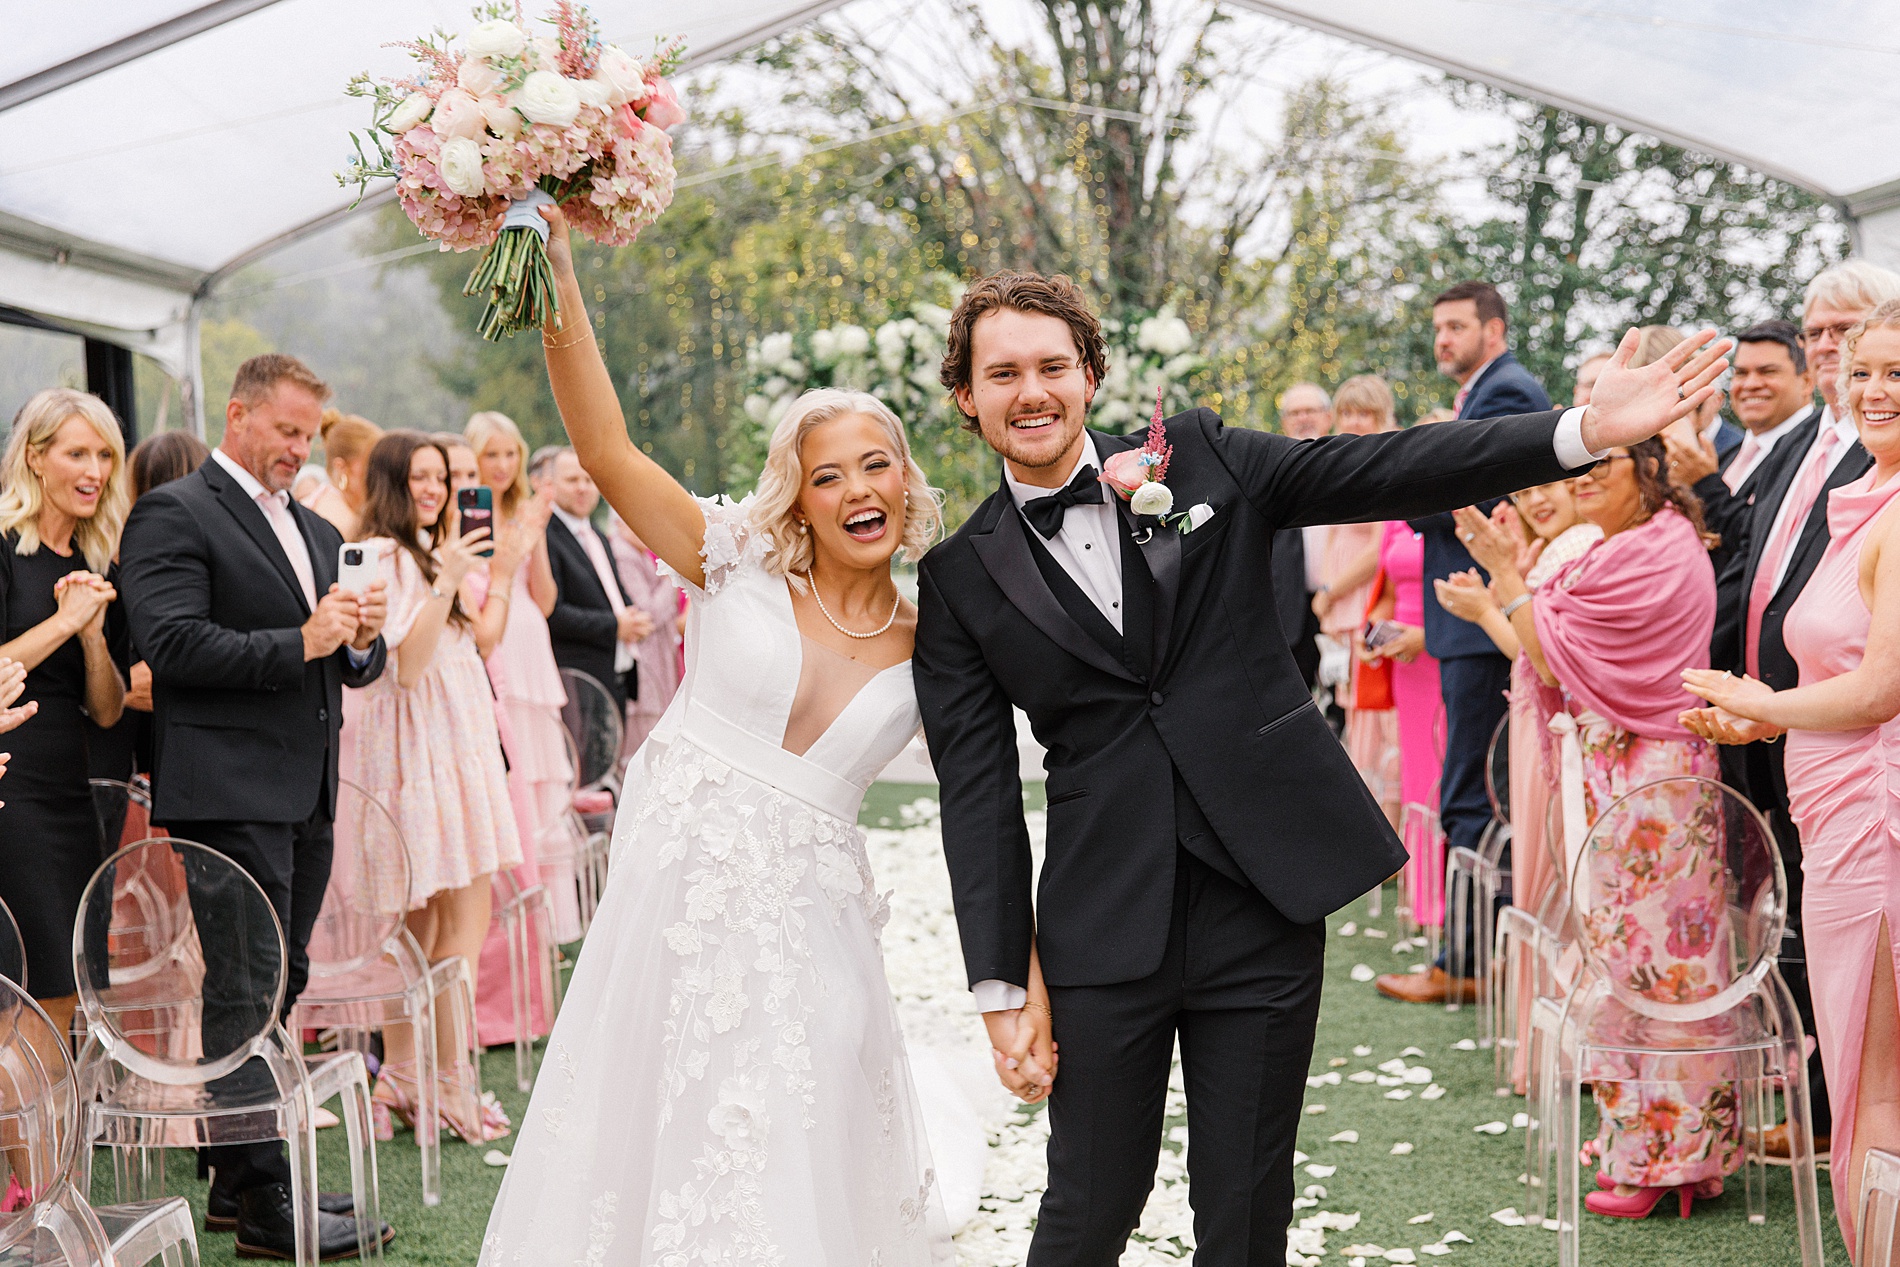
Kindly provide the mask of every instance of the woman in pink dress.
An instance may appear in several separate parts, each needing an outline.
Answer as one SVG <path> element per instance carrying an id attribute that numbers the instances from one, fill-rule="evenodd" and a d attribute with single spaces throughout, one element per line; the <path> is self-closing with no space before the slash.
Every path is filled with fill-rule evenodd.
<path id="1" fill-rule="evenodd" d="M 410 872 L 410 928 L 431 964 L 460 955 L 474 972 L 491 920 L 491 875 L 522 861 L 490 690 L 463 595 L 464 582 L 489 534 L 482 528 L 461 536 L 448 488 L 448 454 L 443 443 L 415 432 L 386 434 L 371 450 L 361 527 L 366 545 L 376 550 L 388 588 L 389 615 L 384 632 L 392 664 L 364 691 L 357 748 L 359 778 L 369 794 L 393 813 L 404 836 Z M 444 1009 L 437 1037 L 444 1120 L 466 1139 L 491 1139 L 507 1132 L 508 1122 L 466 1061 L 466 1038 L 455 1032 L 451 1011 Z M 415 1063 L 406 1029 L 394 1026 L 384 1032 L 386 1056 L 376 1092 L 381 1105 L 413 1124 Z M 512 561 L 498 552 L 498 569 Z"/>
<path id="2" fill-rule="evenodd" d="M 1423 621 L 1423 539 L 1405 523 L 1394 521 L 1383 524 L 1379 560 L 1385 590 L 1370 612 L 1367 635 L 1355 640 L 1355 652 L 1366 663 L 1390 662 L 1401 753 L 1401 789 L 1403 802 L 1436 810 L 1442 761 L 1436 734 L 1442 708 L 1438 661 L 1425 651 Z M 1444 919 L 1444 845 L 1438 832 L 1408 832 L 1405 842 L 1411 857 L 1406 868 L 1406 891 L 1411 895 L 1411 917 L 1419 926 L 1442 927 Z M 1368 639 L 1381 629 L 1393 636 L 1374 651 L 1368 648 Z"/>
<path id="3" fill-rule="evenodd" d="M 1800 670 L 1799 687 L 1777 693 L 1753 679 L 1705 671 L 1683 675 L 1692 690 L 1718 706 L 1684 715 L 1696 730 L 1727 743 L 1788 735 L 1785 765 L 1792 814 L 1801 834 L 1804 883 L 1802 911 L 1819 1043 L 1832 1111 L 1833 1193 L 1843 1238 L 1856 1258 L 1855 1223 L 1868 1148 L 1900 1151 L 1900 1007 L 1897 1003 L 1893 925 L 1900 920 L 1900 657 L 1900 517 L 1891 512 L 1900 475 L 1900 302 L 1887 302 L 1847 335 L 1841 353 L 1844 380 L 1840 393 L 1875 464 L 1866 475 L 1828 495 L 1829 546 L 1784 623 L 1784 639 Z"/>
<path id="4" fill-rule="evenodd" d="M 1687 697 L 1680 684 L 1683 669 L 1706 667 L 1716 604 L 1715 583 L 1695 498 L 1668 483 L 1664 445 L 1652 439 L 1611 452 L 1573 481 L 1579 512 L 1602 531 L 1603 539 L 1531 595 L 1512 535 L 1480 515 L 1461 515 L 1458 527 L 1476 561 L 1493 575 L 1493 590 L 1539 677 L 1544 715 L 1561 741 L 1561 756 L 1548 767 L 1564 771 L 1583 821 L 1566 824 L 1566 857 L 1581 846 L 1589 827 L 1616 799 L 1646 783 L 1679 776 L 1719 778 L 1715 749 L 1678 722 Z M 1714 1076 L 1700 1080 L 1695 1057 L 1619 1057 L 1612 1073 L 1594 1082 L 1600 1125 L 1593 1149 L 1602 1169 L 1585 1205 L 1596 1214 L 1641 1219 L 1672 1191 L 1688 1210 L 1694 1198 L 1714 1196 L 1742 1161 L 1734 1084 Z M 1592 929 L 1616 929 L 1629 953 L 1627 983 L 1661 1002 L 1687 1003 L 1716 993 L 1727 978 L 1709 911 L 1724 911 L 1723 866 L 1710 843 L 1663 826 L 1609 843 L 1615 865 L 1591 869 L 1596 890 L 1582 898 Z M 1672 819 L 1685 820 L 1699 807 L 1686 803 Z M 1711 1075 L 1728 1066 L 1716 1057 Z"/>
<path id="5" fill-rule="evenodd" d="M 1509 795 L 1513 904 L 1537 914 L 1561 879 L 1546 831 L 1551 775 L 1543 758 L 1549 737 L 1540 707 L 1537 676 L 1508 618 L 1476 568 L 1433 583 L 1441 606 L 1453 615 L 1478 624 L 1513 663 L 1508 732 Z M 1603 538 L 1601 528 L 1580 518 L 1570 480 L 1531 488 L 1512 496 L 1510 509 L 1499 507 L 1499 523 L 1518 521 L 1525 533 L 1516 561 L 1531 594 Z M 1513 1082 L 1521 1095 L 1525 1089 L 1530 992 L 1518 1000 Z M 1476 532 L 1481 525 L 1466 521 L 1462 530 Z M 1459 511 L 1461 521 L 1479 512 Z"/>

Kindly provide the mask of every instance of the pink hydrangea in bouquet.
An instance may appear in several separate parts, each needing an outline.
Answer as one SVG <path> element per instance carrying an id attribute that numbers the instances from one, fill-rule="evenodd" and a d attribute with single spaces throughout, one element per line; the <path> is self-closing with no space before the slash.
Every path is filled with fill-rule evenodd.
<path id="1" fill-rule="evenodd" d="M 478 23 L 459 43 L 443 33 L 405 45 L 420 65 L 414 77 L 386 83 L 359 75 L 347 91 L 373 102 L 368 131 L 352 134 L 357 157 L 338 179 L 364 190 L 373 179 L 394 178 L 401 207 L 423 235 L 457 252 L 486 247 L 463 292 L 488 299 L 479 330 L 489 340 L 543 325 L 557 304 L 540 206 L 561 203 L 572 228 L 600 245 L 627 245 L 671 203 L 676 178 L 668 130 L 686 117 L 668 76 L 681 61 L 678 41 L 661 47 L 645 62 L 601 41 L 589 12 L 574 0 L 557 0 L 543 34 L 535 34 L 517 4 L 490 3 L 474 10 Z"/>

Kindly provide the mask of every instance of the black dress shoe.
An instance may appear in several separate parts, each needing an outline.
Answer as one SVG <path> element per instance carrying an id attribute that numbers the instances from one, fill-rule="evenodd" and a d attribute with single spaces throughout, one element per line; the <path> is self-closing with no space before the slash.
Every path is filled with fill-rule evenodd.
<path id="1" fill-rule="evenodd" d="M 214 1184 L 209 1191 L 204 1226 L 206 1232 L 234 1232 L 239 1222 L 239 1200 L 236 1195 L 222 1191 Z M 352 1194 L 323 1192 L 318 1195 L 318 1209 L 325 1213 L 348 1216 L 355 1214 Z"/>
<path id="2" fill-rule="evenodd" d="M 295 1260 L 294 1213 L 289 1185 L 279 1183 L 249 1190 L 240 1196 L 235 1249 L 238 1257 Z M 356 1218 L 319 1211 L 316 1230 L 317 1256 L 321 1262 L 358 1257 Z M 394 1237 L 394 1230 L 385 1222 L 380 1229 L 380 1243 L 386 1246 Z"/>

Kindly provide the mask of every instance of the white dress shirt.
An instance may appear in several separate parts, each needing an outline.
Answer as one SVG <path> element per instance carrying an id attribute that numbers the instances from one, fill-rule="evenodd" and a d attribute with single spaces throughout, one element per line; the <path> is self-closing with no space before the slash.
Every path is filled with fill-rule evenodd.
<path id="1" fill-rule="evenodd" d="M 309 609 L 314 612 L 317 601 L 312 563 L 308 547 L 288 508 L 290 497 L 287 490 L 272 492 L 221 448 L 212 450 L 212 456 L 226 472 L 232 476 L 250 499 L 258 505 L 279 541 L 292 568 Z"/>
<path id="2" fill-rule="evenodd" d="M 1814 460 L 1814 449 L 1824 432 L 1831 428 L 1836 436 L 1828 468 L 1831 473 L 1859 441 L 1858 431 L 1850 418 L 1836 418 L 1831 408 L 1823 406 L 1821 419 L 1808 453 L 1804 454 L 1788 487 L 1792 489 L 1801 483 L 1801 467 Z M 1796 552 L 1792 547 L 1783 552 L 1770 587 L 1770 594 L 1779 589 Z M 1783 528 L 1783 522 L 1790 510 L 1789 500 L 1784 497 L 1765 541 L 1774 542 Z M 1824 493 L 1820 504 L 1825 505 Z"/>
<path id="3" fill-rule="evenodd" d="M 1810 406 L 1796 411 L 1781 422 L 1759 433 L 1751 432 L 1745 437 L 1742 448 L 1723 476 L 1731 491 L 1735 491 L 1768 456 L 1779 440 L 1806 420 L 1812 411 Z"/>
<path id="4" fill-rule="evenodd" d="M 1119 633 L 1122 629 L 1122 568 L 1115 506 L 1106 499 L 1103 504 L 1069 506 L 1054 540 L 1042 539 L 1050 554 Z M 1600 456 L 1585 448 L 1581 436 L 1582 406 L 1565 410 L 1558 423 L 1553 442 L 1556 457 L 1567 469 L 1587 465 Z M 1019 1009 L 1027 999 L 1025 987 L 992 978 L 972 985 L 974 1002 L 981 1012 Z M 1039 488 L 1022 482 L 1005 466 L 1005 481 L 1018 508 L 1035 498 L 1054 494 L 1058 488 Z M 1083 431 L 1083 451 L 1062 482 L 1065 486 L 1085 464 L 1101 468 L 1092 436 Z M 1025 519 L 1025 531 L 1035 532 Z M 1105 488 L 1106 498 L 1117 496 Z"/>
<path id="5" fill-rule="evenodd" d="M 571 514 L 557 506 L 553 508 L 554 515 L 567 527 L 588 558 L 605 593 L 616 621 L 627 608 L 606 552 L 606 546 L 588 520 Z M 628 640 L 616 640 L 614 664 L 615 673 L 623 675 L 634 666 L 635 643 Z"/>

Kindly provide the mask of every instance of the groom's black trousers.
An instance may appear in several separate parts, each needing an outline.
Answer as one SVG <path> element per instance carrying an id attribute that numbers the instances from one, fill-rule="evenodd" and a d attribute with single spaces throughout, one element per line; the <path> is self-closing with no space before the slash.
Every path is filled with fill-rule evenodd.
<path id="1" fill-rule="evenodd" d="M 1293 1155 L 1319 1007 L 1325 924 L 1293 925 L 1252 888 L 1232 881 L 1178 848 L 1170 938 L 1159 970 L 1142 980 L 1106 986 L 1050 987 L 1059 1069 L 1050 1100 L 1049 1181 L 1028 1258 L 1028 1267 L 1114 1267 L 1139 1220 L 1154 1180 L 1173 1047 L 1179 1036 L 1187 1097 L 1190 1193 L 1194 1213 L 1197 1267 L 1283 1267 L 1293 1196 Z"/>

